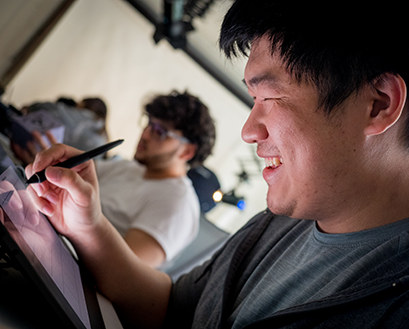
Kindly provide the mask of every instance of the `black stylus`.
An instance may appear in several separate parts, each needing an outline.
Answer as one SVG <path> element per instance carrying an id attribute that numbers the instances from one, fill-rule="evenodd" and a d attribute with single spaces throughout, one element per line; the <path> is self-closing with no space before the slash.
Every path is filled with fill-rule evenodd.
<path id="1" fill-rule="evenodd" d="M 89 160 L 121 144 L 125 140 L 121 139 L 101 146 L 89 151 L 73 157 L 62 162 L 58 163 L 52 166 L 66 168 L 72 168 Z M 25 183 L 27 185 L 34 183 L 40 183 L 46 181 L 45 173 L 45 169 L 36 173 L 28 179 Z"/>

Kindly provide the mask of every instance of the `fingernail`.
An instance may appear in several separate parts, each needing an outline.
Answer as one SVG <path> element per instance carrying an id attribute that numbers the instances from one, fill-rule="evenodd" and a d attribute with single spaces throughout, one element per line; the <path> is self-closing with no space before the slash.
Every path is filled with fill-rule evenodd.
<path id="1" fill-rule="evenodd" d="M 42 210 L 43 213 L 47 216 L 52 216 L 54 212 L 54 211 L 51 207 L 47 206 L 44 206 Z"/>
<path id="2" fill-rule="evenodd" d="M 32 168 L 34 172 L 39 171 L 41 171 L 36 169 L 38 168 L 42 168 L 41 159 L 40 161 L 36 155 L 34 158 L 34 161 L 32 165 Z"/>

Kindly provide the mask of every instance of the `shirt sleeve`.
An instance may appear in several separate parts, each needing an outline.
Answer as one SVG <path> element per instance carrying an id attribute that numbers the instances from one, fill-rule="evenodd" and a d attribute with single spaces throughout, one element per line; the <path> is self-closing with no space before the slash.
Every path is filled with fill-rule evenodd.
<path id="1" fill-rule="evenodd" d="M 145 202 L 135 221 L 131 223 L 130 228 L 136 228 L 145 232 L 151 236 L 161 245 L 165 252 L 166 256 L 166 261 L 170 261 L 174 257 L 196 237 L 199 227 L 199 207 L 197 197 L 190 192 L 186 187 L 182 188 L 177 188 L 171 185 L 167 186 L 164 186 L 145 198 Z"/>
<path id="2" fill-rule="evenodd" d="M 177 328 L 181 329 L 185 328 L 187 329 L 192 327 L 195 311 L 207 282 L 209 273 L 207 269 L 212 260 L 209 260 L 202 265 L 193 269 L 189 274 L 183 276 L 175 283 L 173 283 L 164 328 Z"/>

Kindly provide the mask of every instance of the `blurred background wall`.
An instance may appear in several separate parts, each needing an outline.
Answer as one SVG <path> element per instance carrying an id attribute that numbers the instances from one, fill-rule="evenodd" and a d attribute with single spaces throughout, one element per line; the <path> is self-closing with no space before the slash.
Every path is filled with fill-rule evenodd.
<path id="1" fill-rule="evenodd" d="M 173 48 L 165 39 L 156 44 L 152 38 L 156 28 L 126 1 L 118 0 L 80 0 L 73 3 L 45 39 L 6 87 L 1 101 L 12 104 L 18 108 L 38 101 L 55 101 L 59 96 L 71 97 L 78 101 L 85 97 L 100 97 L 106 102 L 109 112 L 107 126 L 110 140 L 124 138 L 126 143 L 115 149 L 115 153 L 131 160 L 141 130 L 138 120 L 143 104 L 149 96 L 159 93 L 168 93 L 174 89 L 181 91 L 187 90 L 196 95 L 209 107 L 216 122 L 217 138 L 214 153 L 204 164 L 216 174 L 225 193 L 236 187 L 243 172 L 249 177 L 237 187 L 236 194 L 245 197 L 247 206 L 243 212 L 227 204 L 219 204 L 207 214 L 208 218 L 222 228 L 234 232 L 255 214 L 265 208 L 266 185 L 261 176 L 261 166 L 255 156 L 255 148 L 241 141 L 241 129 L 251 109 L 217 81 L 183 51 Z M 203 52 L 210 51 L 213 55 L 217 49 L 217 35 L 222 19 L 231 1 L 219 1 L 217 6 L 210 8 L 205 20 L 195 20 L 198 31 L 210 33 L 206 41 L 197 41 Z M 227 70 L 237 70 L 237 81 L 243 78 L 245 59 L 230 62 L 223 59 L 223 54 L 217 53 Z M 5 0 L 0 0 L 0 7 Z"/>

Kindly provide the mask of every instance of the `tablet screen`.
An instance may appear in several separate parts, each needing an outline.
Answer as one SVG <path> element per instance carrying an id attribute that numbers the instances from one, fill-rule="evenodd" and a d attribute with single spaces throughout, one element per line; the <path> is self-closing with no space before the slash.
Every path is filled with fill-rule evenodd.
<path id="1" fill-rule="evenodd" d="M 92 329 L 93 325 L 90 320 L 89 303 L 87 299 L 89 298 L 82 272 L 79 265 L 45 216 L 36 210 L 27 193 L 24 185 L 17 175 L 13 167 L 8 167 L 0 176 L 0 224 L 3 231 L 1 235 L 1 242 L 7 246 L 22 273 L 26 275 L 45 295 L 51 304 L 64 320 L 72 323 L 72 327 Z M 97 316 L 98 327 L 104 326 L 99 312 Z M 95 292 L 93 298 L 96 303 Z M 95 315 L 91 319 L 95 319 Z"/>

